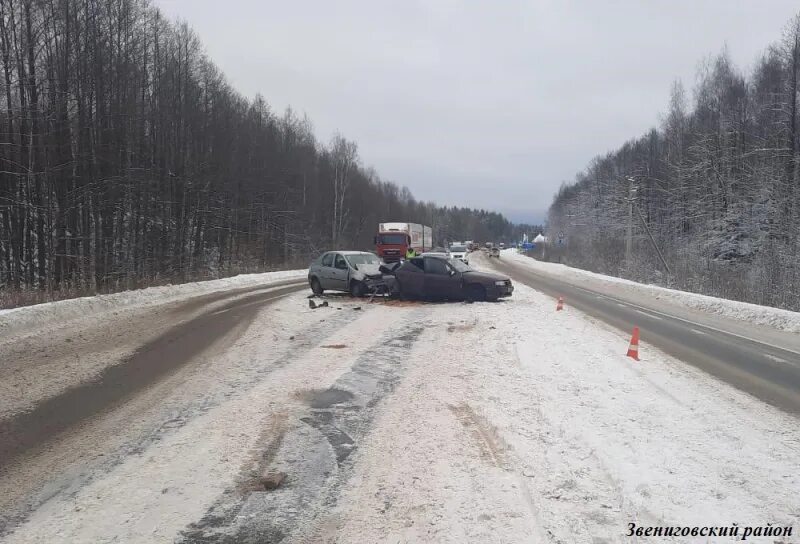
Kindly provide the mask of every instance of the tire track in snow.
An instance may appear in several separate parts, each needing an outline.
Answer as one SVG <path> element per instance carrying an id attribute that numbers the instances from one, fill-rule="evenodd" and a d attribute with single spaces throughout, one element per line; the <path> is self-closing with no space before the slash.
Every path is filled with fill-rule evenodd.
<path id="1" fill-rule="evenodd" d="M 352 468 L 351 457 L 369 431 L 378 406 L 392 392 L 403 376 L 406 355 L 424 329 L 419 320 L 425 309 L 408 312 L 401 324 L 392 327 L 373 342 L 369 348 L 359 353 L 349 371 L 345 372 L 327 389 L 306 392 L 303 396 L 305 406 L 298 409 L 295 422 L 286 433 L 270 468 L 288 473 L 288 484 L 275 490 L 254 492 L 242 497 L 224 496 L 210 509 L 202 519 L 188 527 L 179 541 L 185 543 L 201 543 L 278 542 L 298 538 L 298 533 L 312 531 L 317 516 L 333 508 Z"/>
<path id="2" fill-rule="evenodd" d="M 477 414 L 469 404 L 464 403 L 459 405 L 449 405 L 448 407 L 472 438 L 479 450 L 482 458 L 489 461 L 498 468 L 506 470 L 511 470 L 506 455 L 507 447 L 495 427 L 484 416 Z"/>

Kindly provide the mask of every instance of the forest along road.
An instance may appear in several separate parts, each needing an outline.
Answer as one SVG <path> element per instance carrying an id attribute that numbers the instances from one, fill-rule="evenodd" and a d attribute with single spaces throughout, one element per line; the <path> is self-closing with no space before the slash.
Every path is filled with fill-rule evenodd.
<path id="1" fill-rule="evenodd" d="M 600 290 L 589 280 L 579 285 L 555 276 L 529 268 L 515 259 L 488 259 L 480 255 L 477 262 L 483 265 L 488 263 L 498 271 L 508 275 L 515 280 L 556 298 L 563 295 L 566 304 L 629 334 L 634 326 L 640 326 L 642 343 L 654 346 L 790 413 L 800 414 L 800 351 L 797 347 L 798 334 L 775 331 L 760 331 L 758 326 L 743 327 L 742 323 L 694 312 L 680 311 L 668 304 L 642 295 L 634 302 L 626 292 L 615 293 L 613 285 Z"/>
<path id="2" fill-rule="evenodd" d="M 0 344 L 0 380 L 5 384 L 0 416 L 0 513 L 0 533 L 11 518 L 22 516 L 27 507 L 37 502 L 32 496 L 42 483 L 41 478 L 27 478 L 31 474 L 47 474 L 48 478 L 87 468 L 86 457 L 104 453 L 93 450 L 103 440 L 114 443 L 114 438 L 105 435 L 110 429 L 97 424 L 98 416 L 114 413 L 132 415 L 129 400 L 192 371 L 192 365 L 225 351 L 248 327 L 258 312 L 278 300 L 307 286 L 306 280 L 289 280 L 195 297 L 157 309 L 107 316 L 101 327 L 86 328 L 83 322 L 53 331 L 37 331 L 24 335 L 21 341 L 5 341 Z M 123 435 L 123 429 L 114 425 L 112 435 Z M 124 422 L 126 432 L 136 426 Z M 16 396 L 5 390 L 16 389 Z"/>

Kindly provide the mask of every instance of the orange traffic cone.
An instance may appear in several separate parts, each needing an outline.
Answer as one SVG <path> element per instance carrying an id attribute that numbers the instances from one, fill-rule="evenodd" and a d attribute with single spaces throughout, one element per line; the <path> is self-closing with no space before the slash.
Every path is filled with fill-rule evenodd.
<path id="1" fill-rule="evenodd" d="M 633 328 L 633 332 L 628 351 L 627 352 L 627 356 L 639 362 L 638 346 L 639 342 L 639 327 L 637 326 Z"/>
<path id="2" fill-rule="evenodd" d="M 556 311 L 560 311 L 563 310 L 563 297 L 561 296 L 560 295 L 558 299 Z"/>

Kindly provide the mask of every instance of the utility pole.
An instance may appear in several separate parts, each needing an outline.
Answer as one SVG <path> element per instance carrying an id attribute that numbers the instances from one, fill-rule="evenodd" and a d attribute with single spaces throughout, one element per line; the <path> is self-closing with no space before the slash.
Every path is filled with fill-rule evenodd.
<path id="1" fill-rule="evenodd" d="M 636 210 L 639 217 L 647 233 L 649 238 L 661 261 L 667 273 L 668 277 L 671 276 L 671 271 L 648 226 L 638 206 L 636 206 Z"/>
<path id="2" fill-rule="evenodd" d="M 628 176 L 627 179 L 629 182 L 629 191 L 627 200 L 629 205 L 626 244 L 626 266 L 630 266 L 632 247 L 632 232 L 633 212 L 634 206 L 641 222 L 650 240 L 652 245 L 656 252 L 667 273 L 668 277 L 671 276 L 671 271 L 647 224 L 638 205 L 636 205 L 636 196 L 637 188 L 633 176 Z"/>
<path id="3" fill-rule="evenodd" d="M 629 268 L 631 264 L 632 246 L 632 235 L 633 213 L 633 207 L 636 191 L 635 180 L 630 176 L 626 178 L 629 182 L 629 188 L 627 201 L 629 206 L 628 213 L 628 217 L 626 241 L 626 268 Z"/>

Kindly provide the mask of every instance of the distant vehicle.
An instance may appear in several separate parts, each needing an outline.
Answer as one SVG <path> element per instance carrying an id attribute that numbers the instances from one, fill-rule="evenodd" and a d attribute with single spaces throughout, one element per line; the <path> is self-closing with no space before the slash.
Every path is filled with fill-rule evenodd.
<path id="1" fill-rule="evenodd" d="M 501 249 L 505 249 L 505 245 L 502 241 L 500 244 L 499 242 L 499 248 Z"/>
<path id="2" fill-rule="evenodd" d="M 378 232 L 375 237 L 376 251 L 378 256 L 385 262 L 393 262 L 403 259 L 410 247 L 418 254 L 428 251 L 433 247 L 431 227 L 419 224 L 394 222 L 392 223 L 379 223 Z"/>
<path id="3" fill-rule="evenodd" d="M 459 245 L 453 244 L 450 248 L 450 253 L 452 258 L 459 259 L 468 265 L 468 250 L 466 245 Z"/>
<path id="4" fill-rule="evenodd" d="M 458 259 L 449 259 L 432 254 L 412 258 L 394 267 L 392 271 L 391 293 L 407 298 L 443 299 L 447 300 L 494 301 L 502 297 L 512 296 L 514 288 L 510 279 L 501 275 L 476 271 Z"/>
<path id="5" fill-rule="evenodd" d="M 493 246 L 494 246 L 492 242 L 486 242 L 485 244 L 485 248 L 489 250 L 493 248 Z"/>
<path id="6" fill-rule="evenodd" d="M 500 256 L 500 249 L 497 247 L 492 247 L 489 251 L 489 256 L 492 257 L 499 258 Z"/>
<path id="7" fill-rule="evenodd" d="M 379 280 L 382 275 L 379 269 L 380 261 L 376 255 L 372 253 L 355 251 L 331 251 L 323 254 L 311 263 L 308 274 L 309 284 L 314 294 L 320 295 L 326 290 L 343 291 L 348 292 L 352 295 L 358 297 L 365 295 L 368 291 L 367 285 L 370 280 Z"/>
<path id="8" fill-rule="evenodd" d="M 427 256 L 432 256 L 439 257 L 447 259 L 451 258 L 451 254 L 447 251 L 442 251 L 438 248 L 431 251 L 422 253 L 418 255 L 422 257 Z"/>
<path id="9" fill-rule="evenodd" d="M 475 249 L 475 243 L 471 240 L 467 240 L 469 241 L 465 241 L 464 244 L 466 247 L 468 252 L 476 250 Z"/>

